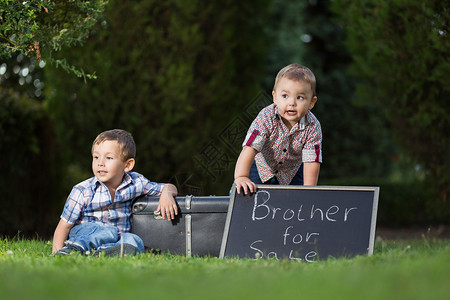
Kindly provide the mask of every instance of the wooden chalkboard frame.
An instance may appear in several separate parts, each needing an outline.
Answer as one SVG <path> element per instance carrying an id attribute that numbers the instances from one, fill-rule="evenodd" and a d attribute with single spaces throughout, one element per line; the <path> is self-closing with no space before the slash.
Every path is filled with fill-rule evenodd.
<path id="1" fill-rule="evenodd" d="M 288 185 L 290 186 L 276 185 L 257 185 L 258 191 L 263 190 L 305 190 L 314 192 L 315 191 L 342 191 L 347 192 L 351 191 L 356 192 L 373 192 L 373 198 L 372 209 L 370 217 L 370 225 L 368 241 L 368 246 L 365 253 L 356 253 L 359 254 L 366 254 L 370 256 L 373 254 L 376 226 L 376 222 L 378 206 L 379 191 L 379 187 L 346 186 L 296 186 Z M 227 253 L 230 233 L 230 227 L 233 223 L 233 215 L 235 206 L 236 196 L 241 197 L 242 193 L 239 196 L 236 192 L 236 188 L 233 184 L 225 227 L 221 247 L 219 258 L 230 257 L 242 257 L 238 254 L 234 253 Z M 253 258 L 249 255 L 243 255 L 243 257 Z"/>

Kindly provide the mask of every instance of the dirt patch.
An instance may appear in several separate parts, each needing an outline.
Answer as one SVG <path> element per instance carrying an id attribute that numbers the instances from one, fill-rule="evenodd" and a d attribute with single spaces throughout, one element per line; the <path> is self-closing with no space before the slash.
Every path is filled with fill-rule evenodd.
<path id="1" fill-rule="evenodd" d="M 450 226 L 446 225 L 441 225 L 437 226 L 412 227 L 406 228 L 385 228 L 381 227 L 376 229 L 375 238 L 385 240 L 406 239 L 419 239 L 426 238 L 428 239 L 433 238 L 446 239 L 450 239 Z"/>

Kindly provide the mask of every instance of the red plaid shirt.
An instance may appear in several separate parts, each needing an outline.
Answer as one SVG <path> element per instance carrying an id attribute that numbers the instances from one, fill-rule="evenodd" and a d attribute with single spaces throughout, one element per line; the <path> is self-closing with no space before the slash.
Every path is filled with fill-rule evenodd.
<path id="1" fill-rule="evenodd" d="M 244 141 L 243 146 L 250 146 L 255 149 L 258 153 L 255 158 L 258 171 L 262 181 L 264 183 L 275 176 L 281 185 L 289 185 L 299 168 L 303 162 L 322 162 L 322 135 L 320 123 L 310 110 L 306 115 L 289 131 L 278 114 L 276 104 L 271 104 L 260 111 L 258 115 L 251 125 Z"/>

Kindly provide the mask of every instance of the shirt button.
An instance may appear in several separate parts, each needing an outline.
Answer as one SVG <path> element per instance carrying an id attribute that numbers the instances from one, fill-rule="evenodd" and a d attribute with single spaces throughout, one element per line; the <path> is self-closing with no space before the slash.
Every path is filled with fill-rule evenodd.
<path id="1" fill-rule="evenodd" d="M 279 163 L 280 165 L 284 163 L 280 161 Z"/>
<path id="2" fill-rule="evenodd" d="M 287 152 L 287 149 L 283 149 L 283 152 Z"/>
<path id="3" fill-rule="evenodd" d="M 277 170 L 273 173 L 278 174 L 278 170 Z"/>

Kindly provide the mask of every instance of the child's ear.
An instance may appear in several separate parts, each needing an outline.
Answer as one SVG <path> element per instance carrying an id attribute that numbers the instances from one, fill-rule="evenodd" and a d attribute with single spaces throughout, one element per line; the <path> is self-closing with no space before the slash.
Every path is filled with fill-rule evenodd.
<path id="1" fill-rule="evenodd" d="M 131 158 L 126 161 L 124 171 L 127 172 L 131 171 L 133 168 L 135 164 L 135 160 L 132 158 Z"/>
<path id="2" fill-rule="evenodd" d="M 277 105 L 276 97 L 276 93 L 273 89 L 272 93 L 273 99 L 274 104 Z"/>
<path id="3" fill-rule="evenodd" d="M 314 96 L 311 101 L 309 106 L 309 110 L 311 110 L 315 105 L 317 101 L 318 100 L 316 96 Z"/>

